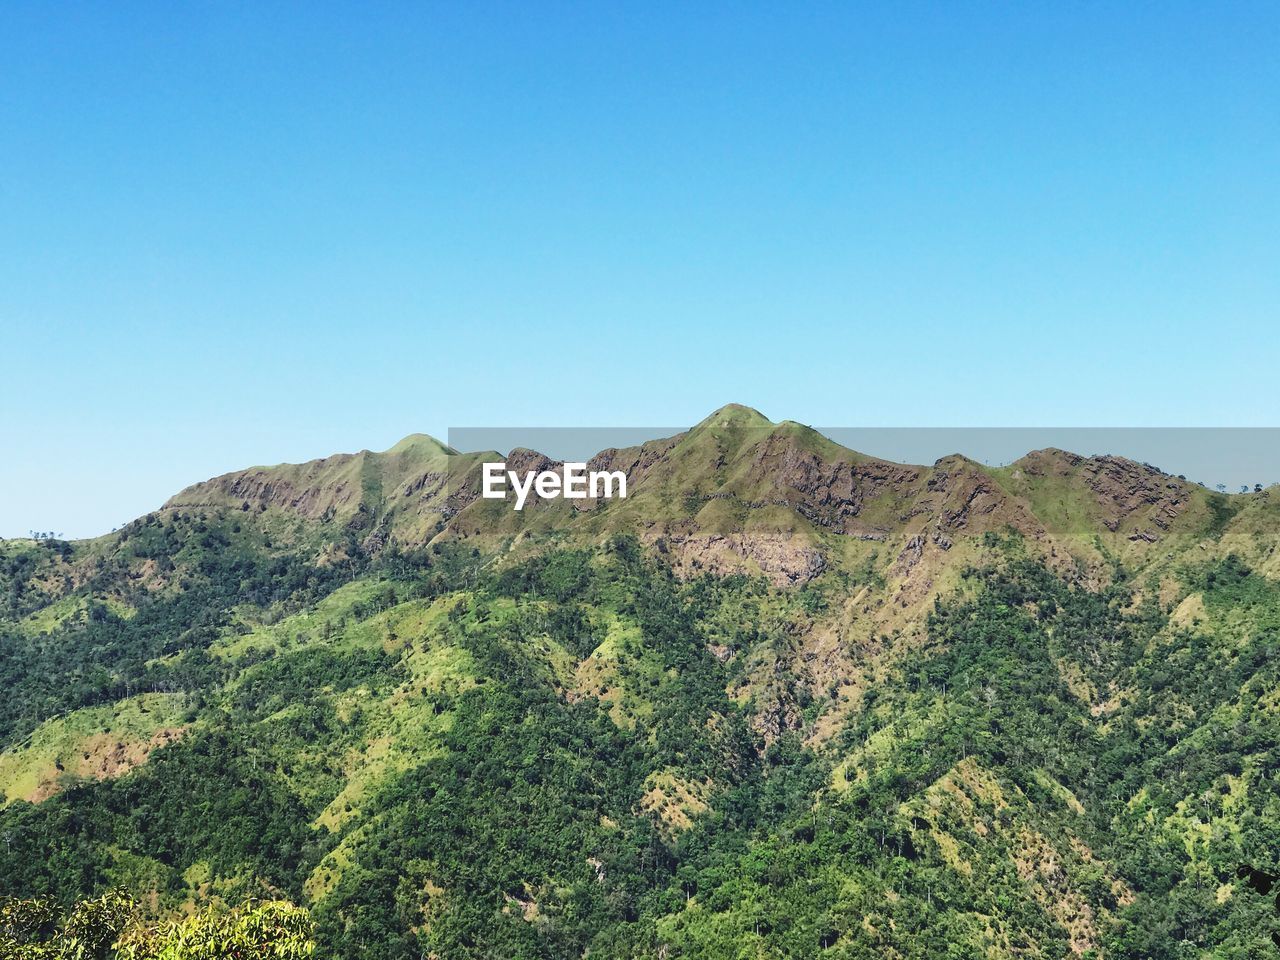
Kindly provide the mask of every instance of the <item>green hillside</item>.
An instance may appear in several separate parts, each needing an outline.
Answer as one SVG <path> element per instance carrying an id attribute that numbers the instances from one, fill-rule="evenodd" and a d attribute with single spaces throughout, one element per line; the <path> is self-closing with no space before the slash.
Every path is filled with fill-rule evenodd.
<path id="1" fill-rule="evenodd" d="M 119 887 L 160 917 L 259 898 L 307 905 L 316 922 L 317 956 L 340 958 L 1063 958 L 1271 957 L 1275 905 L 1238 877 L 1240 863 L 1280 873 L 1280 513 L 1273 491 L 1225 497 L 1129 460 L 1041 450 L 999 470 L 957 456 L 915 467 L 844 449 L 806 427 L 730 405 L 676 437 L 600 454 L 592 464 L 628 472 L 626 500 L 536 502 L 523 511 L 477 496 L 480 453 L 460 453 L 417 435 L 386 451 L 241 471 L 186 488 L 156 512 L 93 542 L 0 541 L 0 894 L 74 902 Z M 531 451 L 521 463 L 556 465 Z"/>

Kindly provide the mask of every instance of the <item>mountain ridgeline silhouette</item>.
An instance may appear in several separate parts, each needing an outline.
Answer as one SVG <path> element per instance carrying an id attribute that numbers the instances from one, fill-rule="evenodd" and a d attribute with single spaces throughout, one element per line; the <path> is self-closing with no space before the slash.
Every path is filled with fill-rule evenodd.
<path id="1" fill-rule="evenodd" d="M 930 465 L 900 464 L 844 448 L 810 428 L 730 404 L 683 433 L 591 457 L 590 469 L 626 473 L 626 498 L 530 498 L 524 509 L 482 495 L 482 464 L 500 461 L 521 474 L 564 467 L 535 450 L 461 452 L 417 434 L 388 449 L 234 472 L 185 488 L 157 510 L 93 541 L 0 540 L 0 894 L 75 903 L 118 889 L 161 916 L 257 897 L 300 903 L 315 917 L 318 954 L 338 958 L 829 958 L 1262 956 L 1279 924 L 1266 893 L 1280 869 L 1280 508 L 1269 491 L 1227 496 L 1124 458 L 1039 449 L 996 469 L 954 453 Z"/>

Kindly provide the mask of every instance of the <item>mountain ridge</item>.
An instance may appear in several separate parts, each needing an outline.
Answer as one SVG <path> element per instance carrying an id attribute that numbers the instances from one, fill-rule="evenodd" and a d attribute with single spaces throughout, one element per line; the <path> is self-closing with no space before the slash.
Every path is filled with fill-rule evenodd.
<path id="1" fill-rule="evenodd" d="M 597 454 L 591 462 L 632 477 L 627 500 L 533 502 L 523 511 L 477 496 L 478 465 L 496 452 L 457 453 L 420 434 L 390 448 L 223 475 L 182 490 L 164 507 L 94 541 L 0 541 L 0 891 L 69 901 L 119 886 L 164 914 L 257 896 L 288 897 L 314 910 L 323 952 L 336 960 L 670 958 L 726 960 L 744 955 L 829 960 L 982 956 L 995 960 L 1183 957 L 1190 942 L 1225 958 L 1269 950 L 1270 921 L 1234 872 L 1238 862 L 1280 867 L 1280 654 L 1280 497 L 1218 495 L 1128 459 L 1040 449 L 997 469 L 954 454 L 927 465 L 898 464 L 845 449 L 806 427 L 730 405 L 676 436 Z M 506 455 L 518 470 L 558 466 L 536 450 Z"/>
<path id="2" fill-rule="evenodd" d="M 423 434 L 411 435 L 383 453 L 337 454 L 308 462 L 234 471 L 188 487 L 165 502 L 164 510 L 216 507 L 284 511 L 310 521 L 366 521 L 366 525 L 406 545 L 427 545 L 439 539 L 493 535 L 514 538 L 575 524 L 594 534 L 625 528 L 652 542 L 662 538 L 686 544 L 692 534 L 747 535 L 749 540 L 796 541 L 796 554 L 770 563 L 769 576 L 794 582 L 811 579 L 818 569 L 809 544 L 837 536 L 877 542 L 927 533 L 913 518 L 928 516 L 938 542 L 962 530 L 975 535 L 1008 526 L 1032 538 L 1119 536 L 1121 549 L 1190 531 L 1195 522 L 1207 522 L 1211 494 L 1196 485 L 1118 455 L 1087 457 L 1051 448 L 1030 452 L 1005 468 L 988 468 L 958 453 L 940 458 L 932 465 L 900 464 L 846 448 L 811 428 L 791 421 L 774 423 L 752 408 L 732 403 L 713 412 L 688 431 L 633 447 L 600 451 L 589 460 L 590 467 L 627 470 L 631 495 L 626 503 L 535 504 L 519 516 L 505 516 L 503 505 L 479 502 L 478 464 L 501 455 L 494 451 L 460 453 Z M 512 469 L 559 469 L 563 464 L 532 449 L 509 451 Z M 734 562 L 726 554 L 715 561 L 720 566 Z"/>

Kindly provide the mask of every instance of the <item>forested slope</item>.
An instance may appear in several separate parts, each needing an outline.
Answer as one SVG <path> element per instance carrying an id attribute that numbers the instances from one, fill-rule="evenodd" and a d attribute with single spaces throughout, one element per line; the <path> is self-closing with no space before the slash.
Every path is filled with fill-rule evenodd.
<path id="1" fill-rule="evenodd" d="M 451 467 L 447 448 L 415 437 L 388 453 L 249 471 L 195 487 L 115 534 L 93 541 L 0 543 L 0 894 L 74 899 L 121 887 L 158 914 L 258 896 L 309 905 L 324 957 L 442 957 L 1252 957 L 1272 954 L 1273 904 L 1237 877 L 1237 866 L 1280 867 L 1280 509 L 1268 492 L 1226 498 L 1132 462 L 1042 451 L 999 471 L 950 457 L 929 468 L 898 465 L 846 451 L 802 428 L 729 407 L 678 438 L 597 457 L 635 476 L 635 495 L 614 504 L 545 504 L 518 518 L 472 496 L 476 456 Z"/>

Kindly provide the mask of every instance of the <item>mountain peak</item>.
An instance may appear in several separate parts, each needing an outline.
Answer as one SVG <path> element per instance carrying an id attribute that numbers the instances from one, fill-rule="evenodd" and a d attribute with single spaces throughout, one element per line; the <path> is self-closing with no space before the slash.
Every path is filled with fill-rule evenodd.
<path id="1" fill-rule="evenodd" d="M 714 426 L 725 427 L 750 427 L 769 428 L 775 425 L 757 409 L 734 402 L 723 406 L 712 413 L 695 426 L 694 430 L 704 427 Z"/>
<path id="2" fill-rule="evenodd" d="M 419 453 L 429 455 L 445 454 L 449 455 L 457 452 L 446 444 L 429 435 L 422 433 L 414 433 L 406 436 L 385 452 L 391 455 L 402 455 L 410 453 Z"/>
<path id="3" fill-rule="evenodd" d="M 427 434 L 410 434 L 386 451 L 374 456 L 394 458 L 398 460 L 427 461 L 439 460 L 438 458 L 451 456 L 458 451 Z"/>

